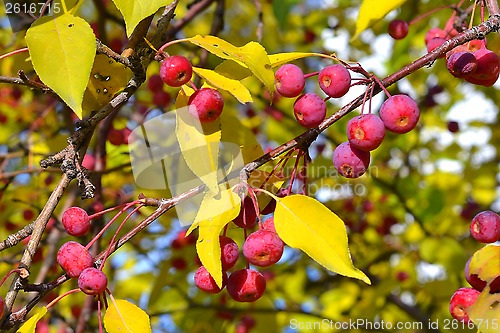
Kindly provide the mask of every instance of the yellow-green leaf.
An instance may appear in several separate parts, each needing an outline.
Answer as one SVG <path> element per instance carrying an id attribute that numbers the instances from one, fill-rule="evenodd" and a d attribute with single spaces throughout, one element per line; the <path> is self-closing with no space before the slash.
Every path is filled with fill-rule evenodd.
<path id="1" fill-rule="evenodd" d="M 219 209 L 223 209 L 224 213 L 207 219 L 203 221 L 199 222 L 199 234 L 196 246 L 197 252 L 201 262 L 214 279 L 218 286 L 222 287 L 222 272 L 221 255 L 219 237 L 221 231 L 225 225 L 235 218 L 239 213 L 241 201 L 237 194 L 230 189 L 220 191 L 220 195 L 210 198 L 210 192 L 205 196 L 204 201 L 207 209 L 212 206 L 212 213 L 208 215 L 204 212 L 203 217 L 211 215 Z"/>
<path id="2" fill-rule="evenodd" d="M 482 248 L 474 253 L 469 264 L 469 270 L 471 274 L 477 274 L 480 279 L 486 282 L 490 282 L 497 278 L 500 265 L 500 246 L 491 244 Z"/>
<path id="3" fill-rule="evenodd" d="M 122 64 L 117 62 L 103 54 L 97 54 L 95 58 L 87 88 L 84 95 L 82 107 L 84 111 L 91 111 L 97 109 L 110 101 L 114 94 L 125 88 L 132 75 L 131 70 Z"/>
<path id="4" fill-rule="evenodd" d="M 480 294 L 474 303 L 466 309 L 466 311 L 470 318 L 477 328 L 479 333 L 498 333 L 500 326 L 500 294 L 496 293 L 492 294 L 489 293 L 490 289 L 488 285 Z"/>
<path id="5" fill-rule="evenodd" d="M 240 119 L 232 115 L 222 113 L 221 118 L 221 127 L 222 135 L 221 142 L 229 142 L 237 144 L 240 148 L 244 162 L 247 163 L 251 162 L 264 154 L 264 152 L 261 146 L 258 142 L 255 135 L 248 128 L 243 125 Z"/>
<path id="6" fill-rule="evenodd" d="M 244 64 L 231 60 L 225 60 L 215 67 L 214 71 L 228 78 L 240 81 L 252 75 L 252 72 Z"/>
<path id="7" fill-rule="evenodd" d="M 212 70 L 194 67 L 193 66 L 193 71 L 199 76 L 203 78 L 213 86 L 219 89 L 227 91 L 237 99 L 240 103 L 244 104 L 249 102 L 253 102 L 251 95 L 247 88 L 239 81 L 224 76 Z"/>
<path id="8" fill-rule="evenodd" d="M 359 279 L 370 285 L 370 279 L 361 271 L 353 266 L 349 251 L 347 235 L 345 226 L 342 220 L 325 206 L 318 201 L 310 197 L 302 195 L 292 195 L 284 198 L 279 198 L 276 208 L 274 218 L 275 227 L 278 233 L 285 243 L 292 247 L 300 249 L 317 262 L 329 270 L 345 276 Z"/>
<path id="9" fill-rule="evenodd" d="M 212 191 L 217 192 L 218 184 L 217 172 L 218 168 L 219 145 L 221 139 L 220 118 L 210 123 L 201 124 L 198 120 L 189 113 L 188 108 L 176 109 L 176 134 L 184 160 L 194 174 Z"/>
<path id="10" fill-rule="evenodd" d="M 317 53 L 292 52 L 288 52 L 290 53 L 283 53 L 273 54 L 269 55 L 270 62 L 272 67 L 278 67 L 285 64 L 295 60 L 303 58 L 316 56 L 319 57 L 328 58 L 332 58 L 331 56 L 323 54 Z"/>
<path id="11" fill-rule="evenodd" d="M 36 326 L 39 320 L 47 313 L 47 309 L 46 307 L 42 307 L 42 308 L 24 323 L 17 331 L 17 333 L 35 333 Z"/>
<path id="12" fill-rule="evenodd" d="M 104 324 L 105 328 L 108 333 L 122 333 L 126 332 L 131 333 L 145 333 L 152 332 L 151 328 L 150 319 L 147 313 L 135 305 L 125 300 L 117 299 L 111 301 L 104 317 Z"/>
<path id="13" fill-rule="evenodd" d="M 262 45 L 256 42 L 250 42 L 241 47 L 237 47 L 220 38 L 213 36 L 202 36 L 198 35 L 188 39 L 188 41 L 196 45 L 205 49 L 211 53 L 223 59 L 229 59 L 235 61 L 241 65 L 250 69 L 250 70 L 266 87 L 270 92 L 274 92 L 274 74 L 272 70 L 268 55 L 266 51 Z"/>
<path id="14" fill-rule="evenodd" d="M 401 6 L 406 0 L 383 1 L 375 0 L 363 0 L 360 8 L 356 25 L 356 30 L 353 39 L 357 38 L 364 30 L 370 27 L 375 23 L 387 15 L 391 11 Z"/>
<path id="15" fill-rule="evenodd" d="M 43 83 L 53 89 L 74 112 L 78 117 L 82 118 L 82 102 L 84 93 L 88 83 L 96 51 L 95 37 L 89 24 L 84 20 L 69 13 L 54 18 L 45 17 L 38 20 L 29 28 L 26 34 L 26 41 L 34 68 Z"/>
<path id="16" fill-rule="evenodd" d="M 112 0 L 118 9 L 121 13 L 124 19 L 126 27 L 126 33 L 129 38 L 137 25 L 145 18 L 153 14 L 160 8 L 166 5 L 168 1 L 162 0 L 136 0 L 132 1 L 128 0 Z"/>

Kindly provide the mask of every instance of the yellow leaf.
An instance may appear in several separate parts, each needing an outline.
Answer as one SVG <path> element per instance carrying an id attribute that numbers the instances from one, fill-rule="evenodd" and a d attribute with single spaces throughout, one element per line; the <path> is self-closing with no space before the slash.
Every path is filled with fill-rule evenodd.
<path id="1" fill-rule="evenodd" d="M 194 67 L 193 66 L 193 71 L 199 76 L 207 81 L 213 86 L 219 89 L 227 91 L 237 99 L 240 103 L 244 104 L 249 102 L 253 102 L 250 92 L 248 90 L 240 81 L 228 78 L 212 70 Z"/>
<path id="2" fill-rule="evenodd" d="M 366 29 L 370 27 L 375 23 L 387 15 L 391 11 L 401 6 L 407 0 L 384 1 L 374 0 L 363 0 L 360 8 L 356 25 L 356 30 L 354 35 L 352 39 L 358 38 L 361 33 Z"/>
<path id="3" fill-rule="evenodd" d="M 245 65 L 232 60 L 225 60 L 215 67 L 214 71 L 228 78 L 240 81 L 252 75 L 252 73 Z"/>
<path id="4" fill-rule="evenodd" d="M 187 236 L 201 223 L 205 221 L 210 221 L 206 223 L 219 220 L 224 220 L 231 221 L 238 215 L 241 204 L 241 199 L 230 189 L 221 189 L 220 193 L 206 192 L 200 206 L 193 223 L 187 231 Z M 234 215 L 234 210 L 236 210 L 236 215 Z"/>
<path id="5" fill-rule="evenodd" d="M 498 333 L 500 326 L 500 294 L 496 293 L 492 294 L 489 293 L 490 289 L 488 285 L 480 294 L 474 303 L 466 309 L 466 311 L 472 321 L 481 333 Z"/>
<path id="6" fill-rule="evenodd" d="M 199 222 L 199 234 L 196 246 L 197 252 L 201 262 L 214 279 L 220 288 L 222 285 L 222 269 L 219 236 L 221 231 L 225 225 L 235 218 L 239 213 L 241 201 L 237 194 L 230 189 L 220 191 L 220 196 L 210 198 L 208 192 L 204 200 L 206 200 L 205 206 L 208 210 L 212 205 L 212 214 L 207 215 L 204 211 L 203 218 L 212 215 L 214 211 L 219 211 L 219 209 L 224 209 L 224 213 Z"/>
<path id="7" fill-rule="evenodd" d="M 24 323 L 17 331 L 17 333 L 35 333 L 36 326 L 39 320 L 47 313 L 47 309 L 46 307 L 42 307 L 42 308 Z"/>
<path id="8" fill-rule="evenodd" d="M 132 75 L 131 70 L 125 66 L 102 54 L 97 54 L 95 58 L 89 81 L 83 99 L 83 111 L 89 111 L 96 110 L 110 101 L 114 94 L 125 88 Z"/>
<path id="9" fill-rule="evenodd" d="M 145 18 L 153 14 L 160 8 L 166 5 L 168 1 L 162 0 L 136 0 L 132 1 L 128 0 L 113 0 L 114 3 L 123 16 L 126 26 L 126 33 L 129 38 L 137 25 Z"/>
<path id="10" fill-rule="evenodd" d="M 184 160 L 194 174 L 211 190 L 217 192 L 218 184 L 217 170 L 218 170 L 219 146 L 221 139 L 220 118 L 210 123 L 202 124 L 194 117 L 189 112 L 187 107 L 176 110 L 176 134 Z"/>
<path id="11" fill-rule="evenodd" d="M 147 313 L 135 305 L 125 300 L 117 299 L 110 302 L 104 317 L 104 324 L 105 328 L 108 333 L 121 333 L 125 332 L 134 333 L 147 333 L 152 331 L 151 328 L 150 319 Z"/>
<path id="12" fill-rule="evenodd" d="M 329 270 L 345 276 L 359 279 L 370 285 L 370 279 L 361 271 L 354 267 L 350 256 L 345 225 L 339 217 L 318 201 L 310 197 L 302 195 L 292 195 L 284 198 L 278 198 L 277 204 L 274 217 L 274 221 L 277 232 L 284 242 L 293 248 L 297 248 L 302 250 L 317 262 Z"/>
<path id="13" fill-rule="evenodd" d="M 82 100 L 88 82 L 96 51 L 95 37 L 89 24 L 84 20 L 69 13 L 54 18 L 46 17 L 37 20 L 27 32 L 25 37 L 33 65 L 42 82 L 54 90 L 75 113 L 80 119 L 82 115 Z"/>
<path id="14" fill-rule="evenodd" d="M 319 57 L 329 58 L 331 59 L 332 57 L 328 55 L 317 53 L 292 52 L 288 52 L 290 53 L 281 53 L 269 55 L 270 62 L 272 67 L 278 67 L 287 63 L 291 62 L 291 61 L 303 58 L 316 56 Z"/>
<path id="15" fill-rule="evenodd" d="M 237 47 L 220 38 L 213 36 L 202 36 L 198 35 L 188 39 L 188 41 L 196 45 L 205 49 L 215 55 L 223 59 L 230 59 L 247 68 L 263 83 L 270 92 L 274 92 L 274 74 L 272 70 L 268 55 L 263 46 L 256 42 L 250 42 L 241 47 Z"/>

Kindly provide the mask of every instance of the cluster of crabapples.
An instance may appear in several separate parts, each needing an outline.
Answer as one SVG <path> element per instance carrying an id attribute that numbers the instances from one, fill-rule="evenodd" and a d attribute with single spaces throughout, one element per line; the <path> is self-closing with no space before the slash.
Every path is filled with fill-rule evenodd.
<path id="1" fill-rule="evenodd" d="M 57 262 L 64 270 L 69 277 L 78 279 L 78 285 L 81 291 L 88 295 L 100 295 L 106 290 L 108 282 L 106 274 L 100 269 L 94 267 L 94 260 L 87 247 L 75 241 L 68 241 L 59 248 L 57 255 Z M 78 207 L 70 207 L 63 213 L 61 221 L 67 233 L 72 236 L 80 237 L 86 234 L 90 228 L 90 219 L 86 211 Z"/>
<path id="2" fill-rule="evenodd" d="M 472 40 L 472 41 L 456 47 L 441 57 L 446 57 L 446 65 L 448 70 L 454 77 L 465 79 L 467 82 L 487 87 L 491 86 L 498 80 L 500 69 L 500 59 L 496 53 L 488 49 L 486 44 L 486 40 Z M 425 36 L 425 42 L 428 53 L 432 51 L 443 44 L 449 39 L 456 36 L 459 32 L 448 23 L 444 29 L 435 27 L 428 30 Z M 408 23 L 403 20 L 396 19 L 389 23 L 388 32 L 395 39 L 403 39 L 408 33 Z"/>
<path id="3" fill-rule="evenodd" d="M 370 161 L 370 151 L 378 148 L 384 139 L 386 130 L 399 134 L 407 133 L 416 127 L 420 114 L 417 103 L 410 97 L 402 94 L 389 96 L 384 102 L 379 111 L 379 116 L 371 113 L 362 114 L 353 118 L 348 122 L 346 131 L 348 140 L 335 148 L 333 155 L 334 166 L 341 175 L 347 178 L 357 178 L 364 174 L 368 168 Z M 331 98 L 338 98 L 344 96 L 349 90 L 351 86 L 351 75 L 347 67 L 341 64 L 330 65 L 322 69 L 318 74 L 318 81 L 320 89 L 327 95 L 325 99 L 314 93 L 302 93 L 305 86 L 305 80 L 312 75 L 304 75 L 300 67 L 293 64 L 285 64 L 276 71 L 275 76 L 276 90 L 283 96 L 296 99 L 293 107 L 296 120 L 303 126 L 307 128 L 314 128 L 321 124 L 326 118 L 327 101 Z"/>
<path id="4" fill-rule="evenodd" d="M 234 267 L 239 257 L 239 247 L 233 239 L 223 235 L 219 236 L 221 253 L 221 259 L 223 275 L 222 288 L 219 288 L 213 278 L 208 272 L 204 266 L 199 267 L 194 276 L 195 285 L 201 290 L 211 294 L 219 293 L 225 286 L 232 299 L 239 302 L 253 302 L 259 299 L 263 294 L 266 288 L 266 279 L 262 273 L 255 269 L 249 268 L 249 263 L 256 267 L 268 267 L 278 262 L 282 256 L 284 249 L 284 243 L 276 232 L 274 225 L 274 220 L 271 216 L 263 223 L 259 223 L 259 228 L 248 235 L 243 244 L 242 251 L 247 263 L 247 268 L 236 270 L 229 274 L 226 272 Z M 239 214 L 233 221 L 234 224 L 241 228 L 245 229 L 245 235 L 248 230 L 253 229 L 257 223 L 257 212 L 254 206 L 253 201 L 250 197 L 246 197 L 242 203 L 242 207 Z"/>
<path id="5" fill-rule="evenodd" d="M 468 308 L 475 303 L 479 295 L 489 283 L 480 278 L 481 272 L 475 268 L 471 268 L 470 264 L 473 256 L 467 262 L 465 266 L 465 278 L 472 287 L 467 287 L 459 288 L 451 297 L 449 308 L 451 315 L 456 319 L 465 323 L 470 323 Z M 487 210 L 479 213 L 473 218 L 470 224 L 470 233 L 475 240 L 482 243 L 489 244 L 500 240 L 500 216 L 495 212 Z M 489 286 L 489 293 L 500 293 L 500 274 L 498 276 L 490 279 Z"/>

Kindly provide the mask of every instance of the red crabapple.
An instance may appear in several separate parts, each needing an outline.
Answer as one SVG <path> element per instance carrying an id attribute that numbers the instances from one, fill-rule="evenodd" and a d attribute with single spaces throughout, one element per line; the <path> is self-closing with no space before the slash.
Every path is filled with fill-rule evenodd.
<path id="1" fill-rule="evenodd" d="M 4 301 L 2 297 L 0 297 L 0 317 L 3 317 L 5 306 L 5 305 Z"/>
<path id="2" fill-rule="evenodd" d="M 78 277 L 83 270 L 87 268 L 92 266 L 93 262 L 92 257 L 87 249 L 82 245 L 78 243 L 73 241 L 69 241 L 61 246 L 57 254 L 57 261 L 60 266 L 65 270 L 68 275 L 73 278 Z"/>
<path id="3" fill-rule="evenodd" d="M 388 32 L 391 37 L 397 40 L 405 38 L 407 36 L 409 28 L 408 26 L 408 22 L 399 19 L 395 19 L 390 22 L 388 28 Z"/>
<path id="4" fill-rule="evenodd" d="M 447 38 L 447 36 L 448 34 L 443 30 L 439 28 L 430 28 L 432 29 L 428 30 L 425 36 L 425 42 L 426 46 L 429 42 L 429 41 L 435 38 L 443 38 L 443 39 Z"/>
<path id="5" fill-rule="evenodd" d="M 88 153 L 84 156 L 84 157 L 81 164 L 84 167 L 88 170 L 93 171 L 95 167 L 96 162 L 95 158 L 92 154 Z"/>
<path id="6" fill-rule="evenodd" d="M 448 57 L 447 62 L 447 68 L 451 74 L 455 77 L 460 78 L 464 78 L 469 76 L 474 73 L 477 69 L 478 65 L 478 61 L 472 53 L 468 52 L 455 52 Z"/>
<path id="7" fill-rule="evenodd" d="M 158 107 L 161 108 L 163 108 L 167 106 L 171 101 L 171 97 L 169 93 L 162 90 L 154 92 L 153 99 L 153 104 Z"/>
<path id="8" fill-rule="evenodd" d="M 297 66 L 293 64 L 285 64 L 278 69 L 275 74 L 275 81 L 276 89 L 282 96 L 289 97 L 295 97 L 299 96 L 304 88 L 305 84 L 305 80 L 304 75 L 301 69 Z"/>
<path id="9" fill-rule="evenodd" d="M 249 228 L 253 227 L 256 223 L 257 215 L 253 202 L 254 201 L 248 196 L 243 200 L 239 214 L 233 221 L 236 225 L 242 228 Z"/>
<path id="10" fill-rule="evenodd" d="M 78 237 L 85 235 L 89 231 L 90 227 L 90 222 L 89 217 L 86 211 L 79 207 L 70 207 L 63 213 L 61 221 L 65 229 L 68 234 L 73 236 Z"/>
<path id="11" fill-rule="evenodd" d="M 338 98 L 343 96 L 349 91 L 351 82 L 351 77 L 349 72 L 344 66 L 339 64 L 334 64 L 336 65 L 331 65 L 324 68 L 320 71 L 318 79 L 320 87 L 327 95 L 334 98 Z"/>
<path id="12" fill-rule="evenodd" d="M 362 114 L 349 120 L 346 130 L 348 139 L 352 146 L 361 150 L 370 151 L 379 147 L 385 136 L 385 127 L 383 121 L 378 116 L 371 114 Z"/>
<path id="13" fill-rule="evenodd" d="M 370 161 L 370 152 L 360 150 L 354 147 L 348 142 L 344 142 L 335 148 L 333 155 L 333 160 L 334 166 L 339 173 L 343 176 L 347 178 L 357 178 L 363 175 L 366 171 L 369 165 Z"/>
<path id="14" fill-rule="evenodd" d="M 219 288 L 217 284 L 213 278 L 209 273 L 204 266 L 200 266 L 195 273 L 194 278 L 195 285 L 201 290 L 208 293 L 214 294 L 218 293 L 223 289 L 226 284 L 227 280 L 227 273 L 223 272 L 222 274 L 223 278 L 222 283 L 222 288 Z"/>
<path id="15" fill-rule="evenodd" d="M 222 269 L 225 270 L 231 269 L 236 263 L 238 259 L 239 255 L 239 251 L 238 246 L 234 240 L 228 237 L 224 236 L 220 236 L 219 238 L 221 250 L 221 255 Z"/>
<path id="16" fill-rule="evenodd" d="M 450 301 L 449 310 L 452 317 L 461 322 L 468 323 L 470 319 L 467 312 L 467 308 L 473 305 L 480 293 L 479 291 L 472 288 L 460 288 L 453 294 Z"/>
<path id="17" fill-rule="evenodd" d="M 284 244 L 278 234 L 272 231 L 262 229 L 254 232 L 248 236 L 243 245 L 243 253 L 246 259 L 252 264 L 262 267 L 267 267 L 272 265 L 279 261 L 283 253 L 284 248 Z"/>
<path id="18" fill-rule="evenodd" d="M 430 40 L 426 43 L 427 51 L 430 52 L 442 45 L 442 44 L 446 42 L 446 40 L 447 39 L 438 37 Z M 445 56 L 445 55 L 441 55 L 440 58 L 446 57 Z"/>
<path id="19" fill-rule="evenodd" d="M 266 288 L 266 281 L 263 275 L 259 272 L 255 270 L 251 269 L 242 269 L 232 273 L 229 277 L 227 283 L 227 290 L 230 296 L 235 300 L 239 302 L 253 302 L 259 299 L 263 294 Z"/>
<path id="20" fill-rule="evenodd" d="M 489 210 L 478 213 L 472 220 L 470 226 L 470 232 L 473 238 L 478 241 L 484 243 L 491 243 L 495 242 L 500 239 L 500 216 L 494 212 Z"/>
<path id="21" fill-rule="evenodd" d="M 455 121 L 449 121 L 447 125 L 448 129 L 451 133 L 455 133 L 459 131 L 459 123 Z"/>
<path id="22" fill-rule="evenodd" d="M 500 59 L 497 54 L 489 50 L 485 47 L 483 47 L 473 53 L 474 56 L 477 60 L 478 65 L 476 71 L 469 76 L 464 79 L 471 83 L 488 87 L 493 85 L 497 80 L 499 76 L 500 68 Z"/>
<path id="23" fill-rule="evenodd" d="M 263 225 L 262 229 L 271 231 L 276 233 L 276 231 L 274 223 L 274 217 L 269 217 L 263 224 Z"/>
<path id="24" fill-rule="evenodd" d="M 154 93 L 155 92 L 162 91 L 164 83 L 160 75 L 157 74 L 150 76 L 147 82 L 147 86 L 150 91 Z"/>
<path id="25" fill-rule="evenodd" d="M 317 126 L 325 119 L 326 115 L 326 104 L 322 98 L 317 95 L 313 93 L 306 93 L 298 98 L 295 102 L 293 107 L 295 117 L 300 124 L 305 127 L 309 128 L 313 128 Z"/>
<path id="26" fill-rule="evenodd" d="M 82 271 L 78 279 L 78 285 L 81 291 L 88 295 L 97 295 L 101 294 L 105 291 L 108 284 L 108 280 L 106 274 L 100 270 L 93 267 L 89 267 Z"/>
<path id="27" fill-rule="evenodd" d="M 198 90 L 190 97 L 188 102 L 189 108 L 189 112 L 193 117 L 198 118 L 201 123 L 207 123 L 211 122 L 215 120 L 219 117 L 222 112 L 224 105 L 224 101 L 222 96 L 219 91 L 211 88 L 203 88 Z"/>
<path id="28" fill-rule="evenodd" d="M 192 66 L 188 59 L 182 56 L 175 55 L 165 58 L 161 63 L 160 72 L 160 76 L 163 81 L 168 85 L 174 87 L 179 87 L 186 83 L 191 79 L 192 75 Z"/>
<path id="29" fill-rule="evenodd" d="M 420 113 L 417 103 L 409 96 L 400 94 L 401 95 L 394 95 L 388 98 L 382 105 L 379 112 L 381 118 L 386 128 L 387 129 L 392 132 L 401 134 L 406 133 L 415 128 L 418 122 Z"/>

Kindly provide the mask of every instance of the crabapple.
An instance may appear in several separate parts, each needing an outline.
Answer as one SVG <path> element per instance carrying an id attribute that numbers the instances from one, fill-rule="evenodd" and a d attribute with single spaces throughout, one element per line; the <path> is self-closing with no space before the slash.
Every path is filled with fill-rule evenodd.
<path id="1" fill-rule="evenodd" d="M 449 310 L 452 317 L 461 322 L 468 323 L 470 319 L 467 312 L 467 308 L 471 306 L 476 300 L 480 293 L 478 290 L 471 288 L 459 288 L 452 296 L 450 301 Z"/>
<path id="2" fill-rule="evenodd" d="M 179 87 L 186 83 L 191 79 L 192 75 L 192 66 L 188 59 L 182 56 L 176 55 L 165 58 L 161 63 L 160 70 L 160 76 L 163 81 L 168 85 L 172 87 Z"/>
<path id="3" fill-rule="evenodd" d="M 370 151 L 375 149 L 380 146 L 385 136 L 385 127 L 383 121 L 378 116 L 371 114 L 363 114 L 350 119 L 347 125 L 347 137 L 352 146 L 361 150 Z"/>
<path id="4" fill-rule="evenodd" d="M 108 280 L 106 274 L 100 270 L 93 267 L 89 267 L 82 271 L 78 279 L 78 285 L 81 291 L 88 295 L 97 295 L 101 294 L 105 291 L 108 284 Z"/>
<path id="5" fill-rule="evenodd" d="M 338 98 L 343 96 L 349 91 L 351 82 L 351 76 L 348 70 L 342 65 L 338 64 L 334 64 L 324 68 L 320 71 L 318 79 L 320 87 L 327 95 L 334 98 Z"/>
<path id="6" fill-rule="evenodd" d="M 203 88 L 198 90 L 190 97 L 188 102 L 189 108 L 189 112 L 193 117 L 198 118 L 201 123 L 207 123 L 211 122 L 215 120 L 219 117 L 222 112 L 224 105 L 224 101 L 222 96 L 219 91 L 211 88 Z"/>
<path id="7" fill-rule="evenodd" d="M 266 288 L 266 281 L 263 275 L 259 272 L 255 270 L 246 268 L 248 269 L 243 269 L 233 272 L 229 277 L 227 281 L 227 290 L 230 296 L 235 300 L 239 302 L 253 302 L 259 299 L 263 294 Z"/>
<path id="8" fill-rule="evenodd" d="M 494 212 L 488 210 L 478 213 L 472 220 L 470 226 L 470 232 L 473 238 L 478 241 L 484 243 L 492 243 L 500 239 L 500 216 Z"/>
<path id="9" fill-rule="evenodd" d="M 64 212 L 62 216 L 61 221 L 65 229 L 68 234 L 73 236 L 78 237 L 85 235 L 89 231 L 90 227 L 90 220 L 88 215 L 86 211 L 79 207 L 70 207 Z"/>
<path id="10" fill-rule="evenodd" d="M 279 261 L 283 253 L 284 248 L 284 244 L 278 234 L 272 231 L 262 229 L 254 232 L 248 236 L 243 245 L 243 253 L 246 259 L 252 264 L 262 267 L 267 267 L 272 265 Z"/>
<path id="11" fill-rule="evenodd" d="M 420 114 L 417 103 L 410 97 L 406 95 L 400 94 L 398 95 L 394 95 L 388 98 L 382 105 L 379 112 L 381 118 L 385 126 L 389 131 L 400 134 L 403 134 L 408 132 L 415 128 L 418 122 Z"/>
<path id="12" fill-rule="evenodd" d="M 343 176 L 347 178 L 357 178 L 363 175 L 366 171 L 369 165 L 370 161 L 370 152 L 360 150 L 354 147 L 348 142 L 344 142 L 335 148 L 333 155 L 333 160 L 334 166 L 339 173 Z"/>
<path id="13" fill-rule="evenodd" d="M 285 64 L 278 69 L 275 74 L 275 81 L 276 89 L 282 96 L 289 97 L 298 97 L 304 88 L 305 84 L 305 80 L 304 75 L 301 69 L 297 66 L 293 64 Z"/>
<path id="14" fill-rule="evenodd" d="M 257 214 L 256 210 L 254 206 L 253 201 L 248 195 L 243 201 L 241 207 L 239 214 L 233 221 L 236 225 L 242 228 L 251 228 L 256 224 Z"/>
<path id="15" fill-rule="evenodd" d="M 219 238 L 221 250 L 221 255 L 222 269 L 225 270 L 232 268 L 236 263 L 239 256 L 239 251 L 238 246 L 234 240 L 228 237 L 224 236 L 220 236 Z"/>
<path id="16" fill-rule="evenodd" d="M 402 39 L 406 37 L 409 29 L 408 22 L 399 19 L 395 19 L 390 22 L 388 28 L 388 32 L 391 37 L 397 40 Z"/>
<path id="17" fill-rule="evenodd" d="M 451 74 L 455 77 L 460 78 L 464 78 L 469 76 L 476 71 L 478 66 L 478 62 L 476 58 L 472 53 L 468 52 L 455 52 L 448 57 L 447 62 L 447 68 Z"/>
<path id="18" fill-rule="evenodd" d="M 305 127 L 309 128 L 313 128 L 317 126 L 325 119 L 326 115 L 326 104 L 324 100 L 320 97 L 313 93 L 306 93 L 298 98 L 293 105 L 295 117 L 300 124 Z"/>
<path id="19" fill-rule="evenodd" d="M 82 245 L 74 241 L 69 241 L 61 246 L 57 254 L 57 261 L 59 265 L 63 268 L 70 277 L 74 278 L 79 276 L 83 270 L 87 268 L 92 266 L 93 262 L 92 257 L 87 249 Z"/>
<path id="20" fill-rule="evenodd" d="M 222 288 L 219 287 L 213 278 L 209 273 L 204 266 L 200 266 L 196 272 L 195 271 L 194 280 L 195 284 L 199 289 L 208 293 L 214 294 L 218 293 L 223 289 L 226 284 L 227 280 L 227 273 L 223 272 Z"/>

